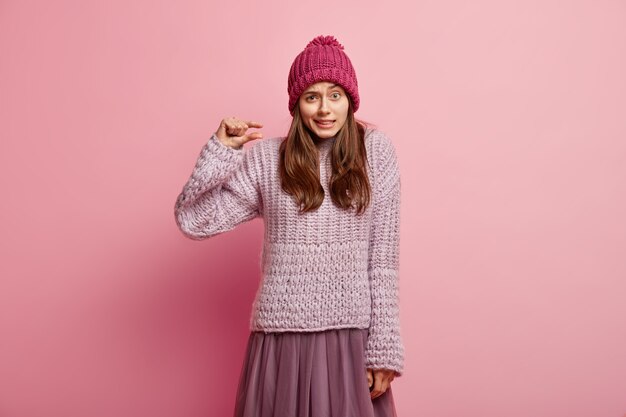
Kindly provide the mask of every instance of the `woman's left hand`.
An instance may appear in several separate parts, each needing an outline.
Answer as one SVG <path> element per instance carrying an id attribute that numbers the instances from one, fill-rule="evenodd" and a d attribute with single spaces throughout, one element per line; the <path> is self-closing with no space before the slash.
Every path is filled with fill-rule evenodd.
<path id="1" fill-rule="evenodd" d="M 370 393 L 371 399 L 374 399 L 385 393 L 390 386 L 391 383 L 395 377 L 395 371 L 386 369 L 377 369 L 373 370 L 367 367 L 367 372 L 368 386 L 373 388 Z"/>

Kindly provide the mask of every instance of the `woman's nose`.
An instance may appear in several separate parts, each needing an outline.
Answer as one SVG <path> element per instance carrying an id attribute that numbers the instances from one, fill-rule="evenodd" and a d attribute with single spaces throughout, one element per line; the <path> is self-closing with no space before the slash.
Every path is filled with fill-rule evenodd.
<path id="1" fill-rule="evenodd" d="M 327 103 L 325 99 L 322 99 L 320 103 L 320 106 L 319 111 L 322 112 L 326 112 L 328 111 L 328 107 Z"/>

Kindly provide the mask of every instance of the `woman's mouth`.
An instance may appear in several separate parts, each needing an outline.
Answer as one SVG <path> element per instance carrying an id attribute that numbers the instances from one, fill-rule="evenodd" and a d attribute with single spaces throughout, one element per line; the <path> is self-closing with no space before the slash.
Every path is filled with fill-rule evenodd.
<path id="1" fill-rule="evenodd" d="M 329 128 L 333 126 L 335 121 L 329 121 L 315 120 L 315 123 L 321 128 Z"/>

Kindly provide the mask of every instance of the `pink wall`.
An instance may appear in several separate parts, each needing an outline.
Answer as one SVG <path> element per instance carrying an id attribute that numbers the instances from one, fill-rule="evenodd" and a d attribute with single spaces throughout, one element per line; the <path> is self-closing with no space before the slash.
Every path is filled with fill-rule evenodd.
<path id="1" fill-rule="evenodd" d="M 393 382 L 400 416 L 454 417 L 620 417 L 626 413 L 626 221 L 626 3 L 619 1 L 543 1 L 293 2 L 244 2 L 4 1 L 0 5 L 0 111 L 2 206 L 0 306 L 0 415 L 10 417 L 230 416 L 246 340 L 249 309 L 259 278 L 257 271 L 263 224 L 259 219 L 203 243 L 186 239 L 176 228 L 172 208 L 202 146 L 223 117 L 233 115 L 265 122 L 265 137 L 283 135 L 289 123 L 286 86 L 288 68 L 296 54 L 317 34 L 333 34 L 346 48 L 358 73 L 362 105 L 357 115 L 389 133 L 399 150 L 403 181 L 401 268 L 402 326 L 407 350 L 406 375 Z"/>

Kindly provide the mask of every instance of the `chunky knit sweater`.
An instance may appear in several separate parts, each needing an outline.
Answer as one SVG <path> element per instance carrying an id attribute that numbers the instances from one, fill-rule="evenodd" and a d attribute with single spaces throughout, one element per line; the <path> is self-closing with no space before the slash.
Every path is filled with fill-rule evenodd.
<path id="1" fill-rule="evenodd" d="M 397 377 L 403 373 L 404 349 L 400 334 L 398 284 L 399 257 L 400 183 L 399 167 L 394 145 L 383 131 L 367 128 L 365 139 L 368 164 L 367 169 L 372 189 L 372 202 L 361 216 L 338 207 L 331 201 L 328 183 L 332 169 L 330 151 L 336 138 L 325 139 L 317 145 L 320 158 L 319 174 L 325 195 L 322 205 L 315 211 L 298 214 L 298 206 L 293 197 L 282 190 L 278 170 L 280 137 L 254 140 L 251 145 L 236 149 L 223 144 L 214 133 L 202 149 L 190 177 L 176 200 L 175 216 L 178 227 L 189 238 L 200 240 L 231 230 L 242 223 L 262 216 L 264 223 L 264 240 L 260 258 L 262 278 L 254 300 L 250 322 L 250 330 L 269 332 L 295 331 L 300 332 L 344 328 L 369 328 L 366 350 L 366 366 L 373 369 L 395 369 Z"/>

